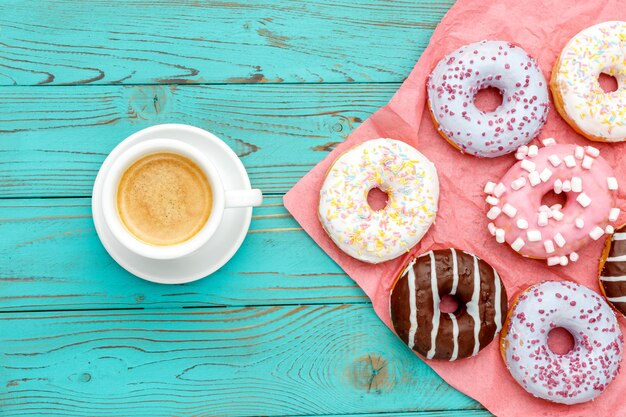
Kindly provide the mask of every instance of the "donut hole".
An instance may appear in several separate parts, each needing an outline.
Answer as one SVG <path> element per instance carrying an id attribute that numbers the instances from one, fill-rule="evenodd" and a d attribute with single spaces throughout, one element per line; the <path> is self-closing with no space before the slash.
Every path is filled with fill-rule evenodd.
<path id="1" fill-rule="evenodd" d="M 547 342 L 549 349 L 554 353 L 558 355 L 564 355 L 568 353 L 573 349 L 575 344 L 573 335 L 566 329 L 561 327 L 558 327 L 553 329 L 548 333 Z"/>
<path id="2" fill-rule="evenodd" d="M 503 102 L 502 95 L 501 91 L 497 88 L 488 86 L 477 91 L 474 97 L 474 104 L 481 112 L 486 113 L 494 112 Z"/>
<path id="3" fill-rule="evenodd" d="M 454 295 L 448 294 L 441 297 L 440 304 L 439 308 L 442 313 L 447 313 L 458 314 L 461 305 L 458 299 Z"/>
<path id="4" fill-rule="evenodd" d="M 600 73 L 598 78 L 598 82 L 604 93 L 610 93 L 618 90 L 619 85 L 617 79 L 613 76 L 606 73 Z"/>
<path id="5" fill-rule="evenodd" d="M 567 201 L 567 197 L 566 193 L 557 194 L 552 190 L 544 194 L 541 200 L 541 204 L 546 206 L 551 207 L 556 204 L 560 204 L 562 208 L 566 205 Z"/>
<path id="6" fill-rule="evenodd" d="M 376 186 L 375 188 L 370 189 L 367 195 L 367 202 L 371 208 L 375 211 L 384 210 L 388 204 L 389 200 L 389 196 L 386 192 Z"/>

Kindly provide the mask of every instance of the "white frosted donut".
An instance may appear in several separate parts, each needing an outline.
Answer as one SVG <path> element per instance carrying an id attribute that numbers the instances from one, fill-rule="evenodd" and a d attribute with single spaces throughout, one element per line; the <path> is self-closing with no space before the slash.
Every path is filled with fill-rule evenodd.
<path id="1" fill-rule="evenodd" d="M 563 404 L 575 404 L 592 400 L 601 394 L 618 373 L 623 351 L 623 338 L 614 312 L 600 295 L 581 285 L 569 281 L 542 282 L 529 287 L 517 298 L 509 312 L 501 338 L 501 348 L 505 362 L 513 378 L 527 391 L 537 397 Z M 560 355 L 555 353 L 548 347 L 547 340 L 550 330 L 561 327 L 567 330 L 574 337 L 574 347 L 567 353 Z"/>
<path id="2" fill-rule="evenodd" d="M 400 256 L 419 242 L 434 221 L 438 205 L 439 183 L 435 166 L 419 151 L 403 142 L 391 139 L 374 139 L 355 146 L 340 156 L 331 167 L 320 191 L 319 216 L 322 226 L 338 247 L 352 257 L 368 263 L 380 263 Z M 368 192 L 374 188 L 378 188 L 388 194 L 388 203 L 384 209 L 374 211 L 367 201 Z"/>
<path id="3" fill-rule="evenodd" d="M 569 41 L 562 51 L 554 67 L 551 84 L 558 110 L 563 114 L 565 120 L 590 139 L 602 141 L 615 142 L 626 140 L 626 22 L 618 21 L 609 21 L 592 26 L 580 32 Z M 604 93 L 597 79 L 602 72 L 617 78 L 618 88 L 615 92 Z"/>

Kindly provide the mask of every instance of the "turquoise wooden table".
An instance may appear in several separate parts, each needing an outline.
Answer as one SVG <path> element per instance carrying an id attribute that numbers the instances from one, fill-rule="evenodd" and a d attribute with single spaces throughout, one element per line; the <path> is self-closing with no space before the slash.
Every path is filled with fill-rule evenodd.
<path id="1" fill-rule="evenodd" d="M 435 27 L 453 0 L 319 0 L 251 0 L 222 2 L 161 0 L 106 1 L 44 0 L 2 0 L 0 4 L 0 416 L 252 416 L 375 415 L 483 417 L 489 414 L 479 404 L 450 387 L 413 354 L 378 320 L 362 291 L 314 243 L 282 207 L 282 195 L 369 115 L 387 102 L 424 50 Z M 265 191 L 264 205 L 255 210 L 250 232 L 237 256 L 213 276 L 188 285 L 166 286 L 145 282 L 127 273 L 108 256 L 97 238 L 91 216 L 91 190 L 96 173 L 109 151 L 128 135 L 147 126 L 168 122 L 192 124 L 214 132 L 236 151 L 249 171 L 253 186 Z"/>

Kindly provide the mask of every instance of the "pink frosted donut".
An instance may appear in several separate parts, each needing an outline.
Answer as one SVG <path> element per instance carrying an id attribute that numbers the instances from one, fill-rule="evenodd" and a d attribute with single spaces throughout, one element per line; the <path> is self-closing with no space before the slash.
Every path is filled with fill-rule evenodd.
<path id="1" fill-rule="evenodd" d="M 615 230 L 609 223 L 617 220 L 619 209 L 615 208 L 617 181 L 610 166 L 599 154 L 598 149 L 590 146 L 584 147 L 573 145 L 557 145 L 553 138 L 543 139 L 544 147 L 539 149 L 534 145 L 520 148 L 516 156 L 520 160 L 502 178 L 498 184 L 490 182 L 485 186 L 485 192 L 489 194 L 486 200 L 491 205 L 486 216 L 493 222 L 488 225 L 490 231 L 499 243 L 507 243 L 522 256 L 547 260 L 548 265 L 564 265 L 578 259 L 577 251 L 591 241 L 600 239 L 604 234 L 612 234 Z M 542 205 L 542 197 L 552 191 L 556 194 L 564 193 L 566 200 L 563 208 L 558 204 L 551 206 Z"/>

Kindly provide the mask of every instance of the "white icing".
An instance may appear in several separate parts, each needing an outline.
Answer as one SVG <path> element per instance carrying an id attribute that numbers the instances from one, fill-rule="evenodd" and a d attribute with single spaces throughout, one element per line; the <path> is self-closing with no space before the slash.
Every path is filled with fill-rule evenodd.
<path id="1" fill-rule="evenodd" d="M 427 359 L 432 359 L 436 353 L 436 342 L 439 326 L 441 312 L 440 311 L 440 299 L 438 289 L 438 283 L 436 271 L 436 264 L 434 252 L 429 251 L 431 270 L 431 287 L 433 302 L 433 315 L 432 319 L 431 342 L 431 347 L 427 354 Z"/>
<path id="2" fill-rule="evenodd" d="M 409 348 L 413 348 L 414 344 L 415 335 L 417 331 L 418 326 L 417 319 L 416 296 L 415 279 L 416 279 L 413 267 L 416 261 L 415 258 L 408 266 L 405 271 L 402 275 L 408 272 L 407 282 L 408 282 L 409 297 L 410 313 L 409 315 L 410 325 L 407 344 Z"/>
<path id="3" fill-rule="evenodd" d="M 474 254 L 469 254 L 473 257 L 473 261 L 474 268 L 473 272 L 474 280 L 473 291 L 471 300 L 466 307 L 468 313 L 472 318 L 474 322 L 474 344 L 472 356 L 476 355 L 480 349 L 479 335 L 481 322 L 480 320 L 479 303 L 480 281 L 480 273 L 478 259 Z"/>
<path id="4" fill-rule="evenodd" d="M 450 361 L 454 361 L 457 359 L 458 355 L 458 349 L 459 345 L 458 341 L 459 331 L 458 323 L 456 317 L 453 313 L 448 313 L 450 319 L 452 323 L 453 337 L 453 351 L 450 358 Z"/>

